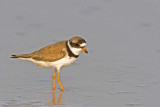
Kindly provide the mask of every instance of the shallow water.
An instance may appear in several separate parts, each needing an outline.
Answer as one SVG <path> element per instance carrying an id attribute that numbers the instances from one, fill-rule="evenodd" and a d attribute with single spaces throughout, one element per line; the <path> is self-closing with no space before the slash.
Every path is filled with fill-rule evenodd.
<path id="1" fill-rule="evenodd" d="M 142 0 L 120 0 L 75 0 L 63 1 L 56 0 L 52 1 L 34 0 L 16 0 L 12 1 L 0 0 L 0 38 L 0 87 L 0 107 L 48 107 L 52 106 L 63 107 L 159 107 L 160 91 L 159 93 L 160 85 L 160 50 L 160 35 L 160 12 L 159 1 L 154 0 L 150 1 Z M 81 35 L 86 39 L 89 52 L 89 54 L 82 53 L 78 60 L 70 66 L 63 68 L 60 73 L 61 82 L 64 88 L 63 92 L 60 91 L 58 83 L 56 83 L 56 90 L 52 91 L 52 79 L 53 69 L 48 69 L 40 68 L 29 62 L 10 58 L 10 55 L 14 54 L 29 53 L 45 46 L 56 42 L 62 40 L 68 39 L 75 35 Z"/>

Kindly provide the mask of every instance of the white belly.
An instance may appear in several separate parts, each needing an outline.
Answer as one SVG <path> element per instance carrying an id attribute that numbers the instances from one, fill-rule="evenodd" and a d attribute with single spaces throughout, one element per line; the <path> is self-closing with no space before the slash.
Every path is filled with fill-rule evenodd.
<path id="1" fill-rule="evenodd" d="M 75 58 L 71 57 L 71 58 L 67 56 L 59 60 L 52 62 L 38 61 L 35 60 L 31 58 L 22 58 L 20 59 L 28 60 L 41 67 L 54 68 L 60 68 L 71 64 L 78 58 Z"/>

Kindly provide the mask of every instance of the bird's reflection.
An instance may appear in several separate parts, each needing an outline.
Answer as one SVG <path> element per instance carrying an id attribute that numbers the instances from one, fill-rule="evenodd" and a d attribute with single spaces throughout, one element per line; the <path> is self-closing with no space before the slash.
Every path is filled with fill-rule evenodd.
<path id="1" fill-rule="evenodd" d="M 61 103 L 61 99 L 62 97 L 63 91 L 60 91 L 60 93 L 57 101 L 56 103 L 55 91 L 52 91 L 52 102 L 47 103 L 47 105 L 63 105 L 65 104 Z"/>

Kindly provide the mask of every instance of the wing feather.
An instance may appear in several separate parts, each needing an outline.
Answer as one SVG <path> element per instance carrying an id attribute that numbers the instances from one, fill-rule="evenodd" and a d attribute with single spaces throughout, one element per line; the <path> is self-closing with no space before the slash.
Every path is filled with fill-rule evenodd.
<path id="1" fill-rule="evenodd" d="M 44 61 L 51 62 L 58 60 L 62 58 L 67 54 L 66 45 L 66 41 L 62 41 L 51 45 L 49 45 L 43 48 L 32 53 L 31 52 L 32 59 L 40 61 Z"/>

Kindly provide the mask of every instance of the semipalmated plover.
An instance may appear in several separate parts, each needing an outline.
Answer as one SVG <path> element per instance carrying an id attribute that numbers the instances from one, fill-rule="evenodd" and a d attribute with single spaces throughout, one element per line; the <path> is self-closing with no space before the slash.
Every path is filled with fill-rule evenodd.
<path id="1" fill-rule="evenodd" d="M 59 74 L 61 66 L 62 67 L 67 66 L 73 63 L 78 57 L 83 50 L 86 53 L 88 53 L 85 46 L 86 46 L 86 42 L 83 38 L 79 37 L 75 36 L 77 37 L 73 37 L 69 40 L 57 42 L 57 43 L 49 45 L 32 53 L 28 54 L 11 55 L 13 56 L 10 58 L 15 58 L 27 60 L 32 62 L 40 67 L 53 68 L 55 68 L 55 72 L 54 72 L 52 77 L 53 83 L 53 88 L 55 91 L 55 76 L 57 72 L 57 79 L 60 86 L 60 89 L 63 90 L 63 88 L 61 84 Z"/>

